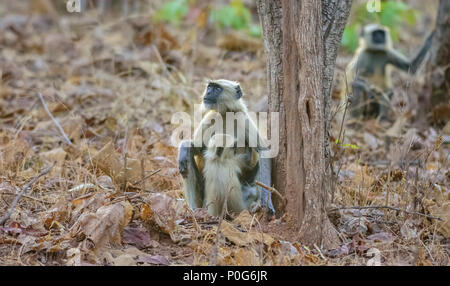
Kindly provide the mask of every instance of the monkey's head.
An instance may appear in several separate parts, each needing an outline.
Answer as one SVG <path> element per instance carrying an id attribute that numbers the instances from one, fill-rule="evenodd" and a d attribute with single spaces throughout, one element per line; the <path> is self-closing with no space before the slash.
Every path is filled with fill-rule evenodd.
<path id="1" fill-rule="evenodd" d="M 228 134 L 214 134 L 210 139 L 208 143 L 208 147 L 205 153 L 205 158 L 210 160 L 219 159 L 217 160 L 226 159 L 231 159 L 235 156 L 236 150 L 236 145 L 234 137 Z"/>
<path id="2" fill-rule="evenodd" d="M 366 48 L 370 50 L 385 50 L 392 47 L 392 43 L 389 30 L 388 28 L 377 24 L 369 24 L 364 27 L 361 33 L 361 37 L 360 38 L 362 42 L 361 44 L 365 45 Z"/>
<path id="3" fill-rule="evenodd" d="M 203 105 L 204 109 L 209 110 L 214 110 L 220 113 L 236 111 L 244 111 L 243 108 L 245 108 L 245 104 L 243 104 L 241 99 L 243 95 L 242 90 L 238 82 L 231 81 L 223 79 L 217 80 L 212 80 L 208 82 L 205 91 L 203 95 Z"/>

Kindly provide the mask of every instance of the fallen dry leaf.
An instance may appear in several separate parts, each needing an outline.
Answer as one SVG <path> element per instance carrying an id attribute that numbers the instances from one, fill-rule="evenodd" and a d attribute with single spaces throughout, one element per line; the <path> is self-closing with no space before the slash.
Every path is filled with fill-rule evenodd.
<path id="1" fill-rule="evenodd" d="M 151 193 L 147 198 L 148 204 L 143 204 L 141 211 L 141 218 L 154 221 L 161 229 L 164 232 L 170 235 L 171 239 L 175 242 L 179 241 L 181 238 L 178 232 L 181 229 L 177 228 L 178 224 L 177 220 L 181 218 L 183 214 L 186 214 L 185 204 L 184 204 L 183 200 L 175 199 L 161 193 Z"/>
<path id="2" fill-rule="evenodd" d="M 98 251 L 108 245 L 118 246 L 122 244 L 122 235 L 124 227 L 130 222 L 133 211 L 132 205 L 127 201 L 123 201 L 115 204 L 100 207 L 96 212 L 83 213 L 75 223 L 71 229 L 71 236 L 73 237 L 84 238 L 85 242 L 86 242 L 85 247 L 91 250 Z"/>
<path id="3" fill-rule="evenodd" d="M 257 224 L 257 222 L 255 218 L 246 210 L 245 210 L 239 214 L 233 221 L 234 224 L 240 226 L 244 227 L 245 229 L 249 229 Z"/>
<path id="4" fill-rule="evenodd" d="M 126 227 L 124 228 L 123 237 L 123 242 L 129 244 L 136 246 L 139 249 L 147 248 L 152 246 L 151 240 L 149 232 L 145 229 L 144 228 L 130 227 Z"/>
<path id="5" fill-rule="evenodd" d="M 243 232 L 237 229 L 230 223 L 226 221 L 222 221 L 221 227 L 220 229 L 220 233 L 233 243 L 238 246 L 245 246 L 251 243 L 260 242 L 258 243 L 264 242 L 265 245 L 270 245 L 275 241 L 272 237 L 264 233 L 258 232 L 257 231 Z"/>
<path id="6" fill-rule="evenodd" d="M 142 174 L 140 162 L 139 160 L 131 158 L 127 158 L 126 169 L 125 168 L 125 162 L 122 161 L 119 155 L 115 150 L 112 142 L 108 142 L 97 154 L 95 154 L 92 159 L 92 163 L 99 168 L 108 175 L 112 177 L 116 182 L 122 183 L 126 180 L 129 182 L 133 183 L 140 180 Z"/>
<path id="7" fill-rule="evenodd" d="M 139 256 L 139 258 L 137 261 L 141 263 L 145 263 L 153 265 L 170 265 L 169 261 L 164 256 L 160 255 L 147 255 L 145 256 Z"/>

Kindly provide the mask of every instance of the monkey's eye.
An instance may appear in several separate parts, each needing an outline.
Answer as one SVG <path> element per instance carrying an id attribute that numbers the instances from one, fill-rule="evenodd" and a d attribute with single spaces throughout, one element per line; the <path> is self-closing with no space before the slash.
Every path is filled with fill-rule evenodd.
<path id="1" fill-rule="evenodd" d="M 207 88 L 208 91 L 211 91 L 218 92 L 223 90 L 222 87 L 218 86 L 220 85 L 214 84 L 209 84 Z"/>

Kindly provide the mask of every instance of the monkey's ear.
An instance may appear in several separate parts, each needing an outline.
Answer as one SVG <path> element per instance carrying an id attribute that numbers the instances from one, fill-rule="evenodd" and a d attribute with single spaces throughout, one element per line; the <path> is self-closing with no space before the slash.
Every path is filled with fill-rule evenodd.
<path id="1" fill-rule="evenodd" d="M 240 85 L 237 85 L 236 88 L 236 98 L 239 99 L 243 96 L 242 91 Z"/>

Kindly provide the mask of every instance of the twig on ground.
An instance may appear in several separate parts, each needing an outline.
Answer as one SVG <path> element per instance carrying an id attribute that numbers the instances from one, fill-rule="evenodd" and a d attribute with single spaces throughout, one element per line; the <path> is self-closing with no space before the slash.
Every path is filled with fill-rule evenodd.
<path id="1" fill-rule="evenodd" d="M 127 157 L 128 133 L 128 126 L 127 124 L 125 131 L 125 135 L 124 142 L 122 150 L 123 154 L 123 158 L 124 166 L 123 164 L 124 174 L 124 180 L 122 192 L 126 192 L 125 191 L 127 187 L 128 180 L 127 163 Z"/>
<path id="2" fill-rule="evenodd" d="M 284 198 L 275 188 L 271 187 L 268 186 L 259 181 L 255 181 L 255 184 L 271 192 L 272 193 L 276 194 L 280 199 L 283 205 L 283 209 L 286 205 L 286 203 Z"/>
<path id="3" fill-rule="evenodd" d="M 193 224 L 196 229 L 199 233 L 200 236 L 201 233 L 201 228 L 198 223 L 195 217 L 195 215 L 191 208 L 188 206 L 187 208 L 189 212 L 193 219 Z"/>
<path id="4" fill-rule="evenodd" d="M 68 145 L 73 146 L 74 146 L 73 144 L 64 131 L 62 127 L 56 119 L 51 113 L 49 110 L 47 105 L 41 93 L 42 92 L 38 92 L 39 97 L 44 108 L 47 113 L 52 120 L 58 128 L 63 137 Z"/>
<path id="5" fill-rule="evenodd" d="M 145 157 L 146 152 L 141 152 L 140 169 L 141 167 L 141 191 L 144 191 L 145 189 Z"/>
<path id="6" fill-rule="evenodd" d="M 22 193 L 19 193 L 10 206 L 8 211 L 6 213 L 0 220 L 0 225 L 4 225 L 6 221 L 11 215 L 21 197 L 27 194 L 31 188 L 32 185 L 41 177 L 49 173 L 51 169 L 55 166 L 56 162 L 54 162 L 51 166 L 46 169 L 36 176 L 31 179 L 25 186 L 21 192 Z"/>
<path id="7" fill-rule="evenodd" d="M 140 180 L 139 180 L 135 182 L 134 181 L 134 185 L 136 185 L 144 181 L 150 177 L 160 172 L 162 170 L 161 168 L 153 172 L 148 175 L 147 175 Z"/>
<path id="8" fill-rule="evenodd" d="M 396 211 L 398 211 L 413 215 L 417 215 L 432 219 L 436 219 L 437 220 L 442 221 L 442 219 L 438 217 L 433 216 L 417 212 L 404 210 L 403 209 L 387 206 L 353 206 L 351 207 L 345 207 L 335 208 L 328 211 L 330 212 L 346 209 L 360 209 L 358 210 L 367 209 L 388 209 Z"/>
<path id="9" fill-rule="evenodd" d="M 177 82 L 176 81 L 176 80 L 173 76 L 169 71 L 166 64 L 162 58 L 162 57 L 159 51 L 155 45 L 153 45 L 151 46 L 157 58 L 160 63 L 164 68 L 164 72 L 168 77 L 169 81 L 170 81 L 173 83 Z"/>
<path id="10" fill-rule="evenodd" d="M 40 200 L 40 199 L 25 195 L 22 196 L 25 198 L 27 198 L 38 202 L 43 203 L 49 204 L 51 202 Z M 5 195 L 15 196 L 18 194 L 10 193 L 2 193 L 0 194 Z"/>

